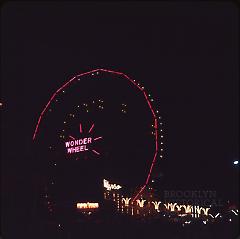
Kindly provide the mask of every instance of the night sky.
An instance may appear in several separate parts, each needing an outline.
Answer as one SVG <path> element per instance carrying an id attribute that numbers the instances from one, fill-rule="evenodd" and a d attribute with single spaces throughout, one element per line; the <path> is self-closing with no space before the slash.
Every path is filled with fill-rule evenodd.
<path id="1" fill-rule="evenodd" d="M 32 137 L 37 119 L 43 107 L 54 92 L 74 75 L 98 68 L 110 69 L 122 72 L 142 83 L 158 103 L 163 120 L 166 140 L 166 153 L 164 161 L 159 166 L 163 176 L 163 182 L 167 189 L 196 189 L 217 190 L 217 193 L 226 195 L 236 201 L 238 184 L 237 169 L 233 165 L 233 160 L 239 159 L 238 144 L 239 119 L 238 104 L 239 91 L 238 72 L 238 14 L 236 6 L 230 3 L 165 3 L 161 2 L 145 3 L 76 3 L 17 3 L 13 2 L 2 5 L 1 26 L 1 51 L 2 59 L 1 98 L 3 105 L 1 112 L 1 152 L 2 157 L 3 197 L 7 210 L 16 209 L 33 198 L 34 178 L 38 163 L 31 156 Z"/>

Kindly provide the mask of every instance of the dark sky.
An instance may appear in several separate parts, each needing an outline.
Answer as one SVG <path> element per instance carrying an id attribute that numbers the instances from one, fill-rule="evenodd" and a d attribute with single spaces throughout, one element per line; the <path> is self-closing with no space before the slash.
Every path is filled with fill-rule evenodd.
<path id="1" fill-rule="evenodd" d="M 14 190 L 17 188 L 28 192 L 29 182 L 33 175 L 32 167 L 36 164 L 31 157 L 30 151 L 32 134 L 40 112 L 53 92 L 71 77 L 79 73 L 101 67 L 121 71 L 144 84 L 158 102 L 165 126 L 166 146 L 166 156 L 161 168 L 165 178 L 166 187 L 173 187 L 189 189 L 202 188 L 210 190 L 216 188 L 233 195 L 237 187 L 237 171 L 232 164 L 233 160 L 238 159 L 238 123 L 239 119 L 238 104 L 239 91 L 238 72 L 238 12 L 236 6 L 231 3 L 176 3 L 172 2 L 132 3 L 65 3 L 21 3 L 11 2 L 2 6 L 1 23 L 1 55 L 2 59 L 1 98 L 3 103 L 1 132 L 3 167 L 3 188 L 7 199 L 14 201 Z"/>

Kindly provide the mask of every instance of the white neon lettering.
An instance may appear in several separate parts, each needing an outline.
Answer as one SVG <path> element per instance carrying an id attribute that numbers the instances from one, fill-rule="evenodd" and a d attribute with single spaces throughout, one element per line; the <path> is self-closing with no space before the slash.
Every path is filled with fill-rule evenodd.
<path id="1" fill-rule="evenodd" d="M 77 208 L 80 209 L 92 209 L 99 208 L 99 203 L 92 203 L 86 202 L 88 203 L 77 203 Z"/>
<path id="2" fill-rule="evenodd" d="M 69 147 L 70 145 L 70 143 L 69 142 L 65 142 L 66 147 Z"/>
<path id="3" fill-rule="evenodd" d="M 109 181 L 104 179 L 103 182 L 105 188 L 110 191 L 110 190 L 115 189 L 117 190 L 123 187 L 119 186 L 121 185 L 111 184 L 109 182 Z"/>
<path id="4" fill-rule="evenodd" d="M 85 151 L 88 151 L 88 149 L 86 145 L 83 145 L 75 147 L 67 148 L 67 153 L 71 153 L 69 154 L 73 153 Z"/>
<path id="5" fill-rule="evenodd" d="M 92 139 L 90 136 L 89 138 L 85 138 L 72 141 L 65 142 L 65 146 L 68 147 L 79 146 L 83 144 L 87 144 L 92 143 Z"/>
<path id="6" fill-rule="evenodd" d="M 92 143 L 92 138 L 88 138 L 88 142 L 86 143 Z"/>
<path id="7" fill-rule="evenodd" d="M 87 146 L 87 145 L 92 143 L 92 138 L 90 137 L 81 139 L 74 140 L 70 140 L 72 141 L 65 142 L 65 146 L 67 149 L 67 153 L 69 154 L 76 153 L 80 152 L 87 151 L 89 150 Z"/>

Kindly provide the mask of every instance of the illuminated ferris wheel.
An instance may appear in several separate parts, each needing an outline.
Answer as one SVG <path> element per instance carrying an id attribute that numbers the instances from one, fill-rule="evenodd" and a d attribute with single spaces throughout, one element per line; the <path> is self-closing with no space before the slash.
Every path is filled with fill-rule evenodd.
<path id="1" fill-rule="evenodd" d="M 162 120 L 155 102 L 150 94 L 146 91 L 144 87 L 123 73 L 104 69 L 96 69 L 73 77 L 57 90 L 51 97 L 40 114 L 33 135 L 33 140 L 40 159 L 44 161 L 48 171 L 48 176 L 46 180 L 46 197 L 56 201 L 61 197 L 63 202 L 71 200 L 90 200 L 95 197 L 102 180 L 106 178 L 124 188 L 140 188 L 131 196 L 135 201 L 146 187 L 150 180 L 156 161 L 163 158 L 163 137 Z"/>

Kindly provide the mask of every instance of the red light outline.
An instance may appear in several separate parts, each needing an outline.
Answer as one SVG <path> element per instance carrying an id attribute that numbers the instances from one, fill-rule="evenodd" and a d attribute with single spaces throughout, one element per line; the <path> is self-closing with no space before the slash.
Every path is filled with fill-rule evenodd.
<path id="1" fill-rule="evenodd" d="M 94 141 L 104 138 L 102 136 L 98 137 L 93 139 Z"/>
<path id="2" fill-rule="evenodd" d="M 93 150 L 91 151 L 98 155 L 100 155 L 100 153 L 95 150 Z"/>
<path id="3" fill-rule="evenodd" d="M 84 132 L 82 130 L 82 126 L 80 122 L 80 133 Z"/>
<path id="4" fill-rule="evenodd" d="M 89 133 L 90 133 L 94 126 L 94 125 L 93 123 L 91 127 L 88 132 Z"/>
<path id="5" fill-rule="evenodd" d="M 33 141 L 34 141 L 38 132 L 40 123 L 43 117 L 43 116 L 51 102 L 61 90 L 62 90 L 74 80 L 84 75 L 91 74 L 95 72 L 101 71 L 115 74 L 123 76 L 126 78 L 133 84 L 142 92 L 153 115 L 154 120 L 155 132 L 155 151 L 152 163 L 151 164 L 150 169 L 148 173 L 148 175 L 144 184 L 140 191 L 137 193 L 133 200 L 134 201 L 136 200 L 140 193 L 144 190 L 148 183 L 151 175 L 152 170 L 156 160 L 158 151 L 158 130 L 157 132 L 158 127 L 157 122 L 157 118 L 154 112 L 151 104 L 143 88 L 139 87 L 140 86 L 135 83 L 136 82 L 126 75 L 124 73 L 110 70 L 102 69 L 98 69 L 94 70 L 83 73 L 77 75 L 72 78 L 62 86 L 53 94 L 48 102 L 42 111 L 38 119 L 33 136 Z M 81 124 L 80 125 L 80 133 L 82 131 Z M 93 126 L 92 126 L 90 130 L 89 131 L 91 130 Z"/>

